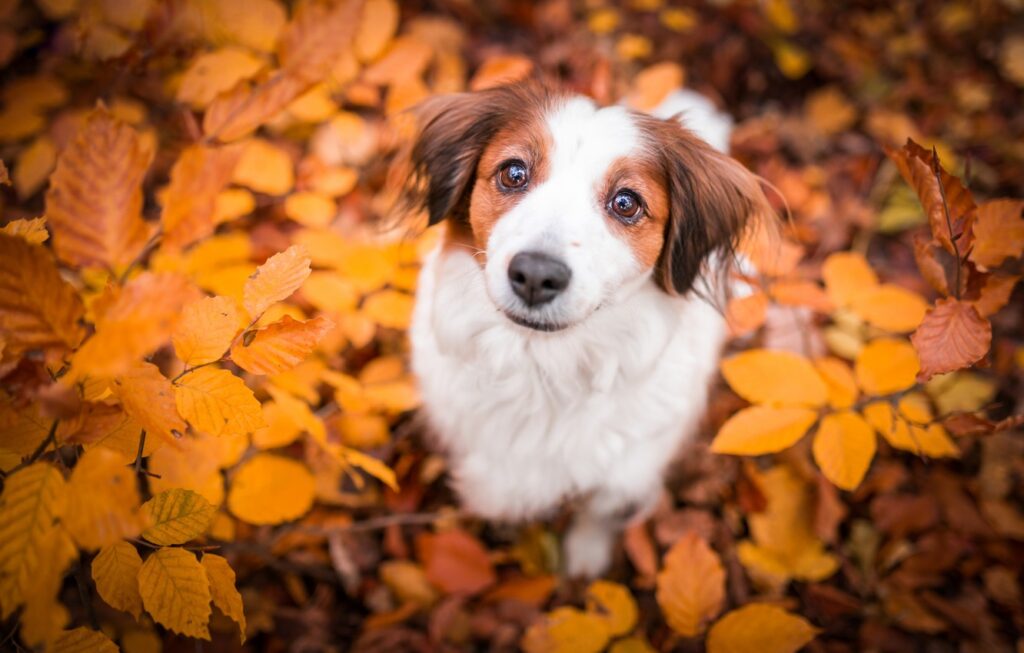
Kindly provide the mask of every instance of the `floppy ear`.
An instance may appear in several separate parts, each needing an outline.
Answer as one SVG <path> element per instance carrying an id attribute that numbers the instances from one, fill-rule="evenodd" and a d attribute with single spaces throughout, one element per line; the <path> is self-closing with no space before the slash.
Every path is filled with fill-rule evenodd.
<path id="1" fill-rule="evenodd" d="M 508 108 L 507 93 L 497 89 L 482 92 L 451 94 L 432 98 L 413 109 L 420 126 L 419 132 L 409 154 L 412 174 L 404 188 L 403 197 L 407 207 L 416 210 L 426 209 L 429 216 L 429 225 L 433 225 L 448 217 L 458 220 L 468 219 L 468 203 L 481 153 L 503 124 L 503 117 Z"/>
<path id="2" fill-rule="evenodd" d="M 736 160 L 718 151 L 682 127 L 675 120 L 663 121 L 655 136 L 664 140 L 660 143 L 669 195 L 669 216 L 665 229 L 663 248 L 656 266 L 656 278 L 661 287 L 670 293 L 683 294 L 693 288 L 710 257 L 717 260 L 717 269 L 727 271 L 737 244 L 749 221 L 770 215 L 772 211 L 756 177 Z M 711 282 L 718 290 L 728 293 L 728 283 Z"/>

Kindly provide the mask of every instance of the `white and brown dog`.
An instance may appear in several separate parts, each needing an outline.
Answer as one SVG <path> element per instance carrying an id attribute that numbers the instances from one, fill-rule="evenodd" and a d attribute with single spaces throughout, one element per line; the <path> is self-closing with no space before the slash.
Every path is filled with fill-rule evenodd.
<path id="1" fill-rule="evenodd" d="M 572 500 L 579 504 L 566 539 L 567 571 L 572 575 L 599 575 L 609 565 L 614 534 L 630 516 L 641 514 L 658 498 L 666 465 L 699 424 L 727 330 L 721 311 L 708 300 L 722 290 L 723 271 L 748 218 L 768 208 L 756 177 L 724 153 L 731 123 L 699 94 L 675 93 L 655 114 L 683 113 L 682 121 L 638 113 L 619 106 L 600 108 L 588 98 L 561 93 L 535 81 L 478 92 L 434 98 L 422 108 L 423 125 L 411 154 L 415 172 L 406 199 L 428 212 L 430 225 L 446 221 L 447 233 L 423 266 L 411 333 L 414 371 L 419 380 L 427 420 L 448 455 L 454 485 L 466 508 L 490 520 L 511 521 L 544 517 Z"/>

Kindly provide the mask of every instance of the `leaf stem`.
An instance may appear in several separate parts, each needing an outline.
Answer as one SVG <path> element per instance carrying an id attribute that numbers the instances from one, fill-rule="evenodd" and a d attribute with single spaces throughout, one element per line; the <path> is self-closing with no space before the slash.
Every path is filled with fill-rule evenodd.
<path id="1" fill-rule="evenodd" d="M 140 475 L 144 448 L 146 437 L 146 430 L 142 429 L 140 433 L 138 449 L 136 458 L 134 462 L 134 470 L 136 475 Z"/>
<path id="2" fill-rule="evenodd" d="M 957 243 L 957 238 L 953 232 L 951 216 L 947 201 L 944 185 L 941 178 L 941 169 L 936 148 L 932 146 L 932 171 L 939 188 L 944 210 L 947 227 L 949 234 L 950 242 L 953 248 L 956 259 L 956 283 L 954 291 L 954 295 L 957 300 L 960 300 L 961 286 L 961 277 L 962 261 Z"/>
<path id="3" fill-rule="evenodd" d="M 216 360 L 211 361 L 182 370 L 178 375 L 171 379 L 171 383 L 174 384 L 175 383 L 184 376 L 198 369 L 221 362 L 225 358 L 223 357 Z"/>

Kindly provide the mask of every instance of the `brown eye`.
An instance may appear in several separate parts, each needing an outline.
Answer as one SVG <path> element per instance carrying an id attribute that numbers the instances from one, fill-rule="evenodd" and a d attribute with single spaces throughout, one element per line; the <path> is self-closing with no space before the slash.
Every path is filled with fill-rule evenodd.
<path id="1" fill-rule="evenodd" d="M 520 161 L 508 161 L 502 165 L 499 171 L 498 178 L 499 185 L 504 189 L 509 190 L 514 190 L 522 188 L 527 184 L 529 175 L 525 164 Z"/>
<path id="2" fill-rule="evenodd" d="M 633 224 L 639 220 L 642 215 L 642 209 L 639 197 L 631 191 L 627 190 L 619 190 L 610 202 L 610 209 L 615 216 L 623 222 L 627 224 Z"/>

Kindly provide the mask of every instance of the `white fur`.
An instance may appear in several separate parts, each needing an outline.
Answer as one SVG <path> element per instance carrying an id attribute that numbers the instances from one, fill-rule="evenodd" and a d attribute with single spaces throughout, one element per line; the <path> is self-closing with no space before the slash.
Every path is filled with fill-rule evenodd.
<path id="1" fill-rule="evenodd" d="M 488 244 L 487 265 L 483 270 L 470 251 L 453 248 L 434 251 L 423 264 L 412 327 L 413 362 L 429 423 L 448 455 L 454 485 L 466 508 L 486 518 L 503 521 L 542 518 L 573 498 L 582 502 L 566 540 L 568 570 L 571 575 L 598 575 L 609 565 L 613 537 L 625 511 L 649 508 L 660 492 L 663 470 L 700 420 L 726 331 L 722 315 L 700 298 L 669 296 L 655 285 L 649 269 L 641 269 L 630 249 L 607 228 L 594 198 L 594 186 L 611 161 L 638 146 L 639 138 L 627 113 L 619 108 L 596 109 L 588 100 L 573 99 L 547 118 L 555 143 L 550 178 L 499 220 Z M 514 324 L 500 309 L 519 310 L 505 277 L 509 257 L 525 249 L 541 249 L 566 260 L 574 272 L 570 288 L 547 308 L 545 318 L 574 325 L 548 334 Z"/>

